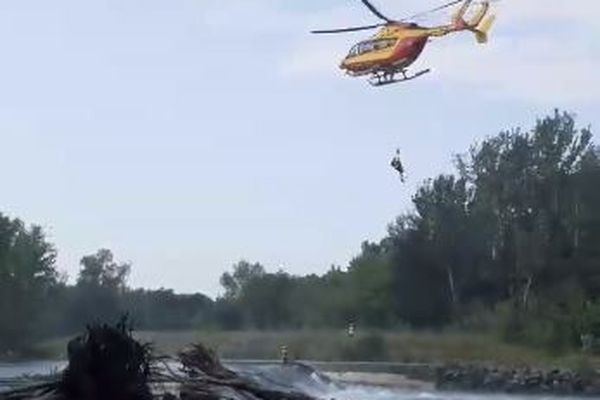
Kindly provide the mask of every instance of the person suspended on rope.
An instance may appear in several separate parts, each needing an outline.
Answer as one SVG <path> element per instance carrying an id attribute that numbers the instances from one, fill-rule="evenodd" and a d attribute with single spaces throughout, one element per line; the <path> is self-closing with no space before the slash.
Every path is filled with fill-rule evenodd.
<path id="1" fill-rule="evenodd" d="M 405 171 L 402 162 L 400 158 L 400 150 L 398 149 L 396 150 L 396 154 L 394 157 L 391 162 L 391 165 L 399 174 L 401 182 L 405 183 Z"/>

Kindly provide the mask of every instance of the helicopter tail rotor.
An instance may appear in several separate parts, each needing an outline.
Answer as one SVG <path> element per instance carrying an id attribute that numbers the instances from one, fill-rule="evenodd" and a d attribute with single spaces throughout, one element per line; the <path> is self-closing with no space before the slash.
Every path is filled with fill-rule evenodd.
<path id="1" fill-rule="evenodd" d="M 489 14 L 490 4 L 493 0 L 483 0 L 479 2 L 472 0 L 465 0 L 463 4 L 455 15 L 454 15 L 452 20 L 455 30 L 468 30 L 474 33 L 478 43 L 487 43 L 488 39 L 488 34 L 495 20 L 495 16 Z M 473 4 L 479 4 L 480 6 L 471 18 L 465 18 L 465 16 L 469 11 Z"/>
<path id="2" fill-rule="evenodd" d="M 475 34 L 477 42 L 483 44 L 487 43 L 490 30 L 495 20 L 495 15 L 490 15 L 483 19 L 477 27 L 472 30 Z"/>

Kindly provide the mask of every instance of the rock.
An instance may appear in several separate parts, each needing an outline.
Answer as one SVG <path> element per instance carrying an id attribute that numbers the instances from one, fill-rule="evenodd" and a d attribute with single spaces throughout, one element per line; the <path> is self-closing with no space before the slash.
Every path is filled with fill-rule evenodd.
<path id="1" fill-rule="evenodd" d="M 530 368 L 510 369 L 497 367 L 489 368 L 485 366 L 471 365 L 450 365 L 438 368 L 436 386 L 439 390 L 469 391 L 498 392 L 532 394 L 581 395 L 594 393 L 600 395 L 600 387 L 596 383 L 585 380 L 578 374 L 573 371 L 556 369 L 545 371 Z"/>

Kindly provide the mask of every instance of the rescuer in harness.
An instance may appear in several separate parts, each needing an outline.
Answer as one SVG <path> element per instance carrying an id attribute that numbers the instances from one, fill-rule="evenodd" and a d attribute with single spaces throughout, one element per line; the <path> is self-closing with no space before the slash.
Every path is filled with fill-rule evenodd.
<path id="1" fill-rule="evenodd" d="M 405 181 L 405 171 L 402 163 L 400 157 L 400 151 L 398 148 L 396 151 L 396 155 L 392 160 L 390 164 L 399 174 L 401 182 L 404 183 Z"/>

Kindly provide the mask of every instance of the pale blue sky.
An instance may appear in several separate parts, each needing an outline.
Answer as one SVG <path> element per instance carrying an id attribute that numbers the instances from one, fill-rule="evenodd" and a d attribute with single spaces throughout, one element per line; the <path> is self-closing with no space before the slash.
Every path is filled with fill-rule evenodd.
<path id="1" fill-rule="evenodd" d="M 346 265 L 364 240 L 378 240 L 384 235 L 387 224 L 410 207 L 410 195 L 423 179 L 450 170 L 452 154 L 464 151 L 472 142 L 511 126 L 527 126 L 556 106 L 578 112 L 580 123 L 600 126 L 600 44 L 600 4 L 595 0 L 579 0 L 577 9 L 567 0 L 506 0 L 496 4 L 498 21 L 489 44 L 481 48 L 467 33 L 431 43 L 417 67 L 433 67 L 433 73 L 409 84 L 373 89 L 364 82 L 343 77 L 336 68 L 343 54 L 361 35 L 310 37 L 308 30 L 375 21 L 355 0 L 300 1 L 280 0 L 22 0 L 0 2 L 0 121 L 2 192 L 0 210 L 44 226 L 60 252 L 59 267 L 75 277 L 80 257 L 104 246 L 112 249 L 120 260 L 133 262 L 132 285 L 218 294 L 220 274 L 241 258 L 260 261 L 273 271 L 281 267 L 296 274 L 324 272 L 331 264 Z M 377 0 L 377 4 L 392 15 L 404 15 L 438 3 L 428 0 Z M 409 180 L 403 187 L 388 163 L 396 147 L 401 147 Z"/>

